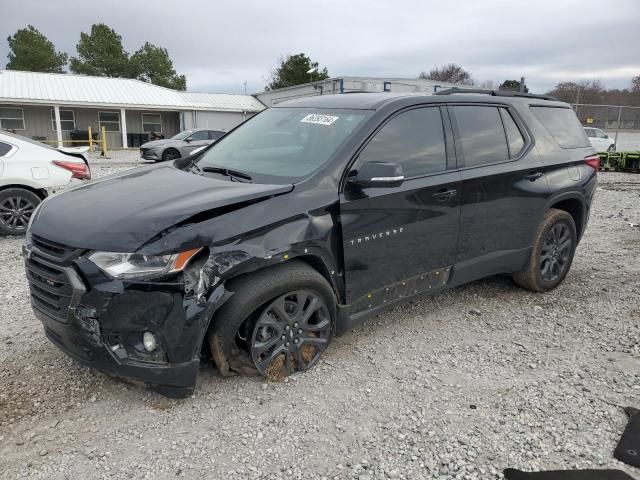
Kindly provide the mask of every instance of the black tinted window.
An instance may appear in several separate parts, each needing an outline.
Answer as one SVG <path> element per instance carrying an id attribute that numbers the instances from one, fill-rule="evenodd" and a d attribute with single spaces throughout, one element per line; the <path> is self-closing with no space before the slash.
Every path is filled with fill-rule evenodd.
<path id="1" fill-rule="evenodd" d="M 209 139 L 212 140 L 217 140 L 223 136 L 225 132 L 219 131 L 209 131 Z"/>
<path id="2" fill-rule="evenodd" d="M 509 148 L 510 158 L 516 158 L 522 150 L 525 144 L 525 140 L 520 130 L 509 112 L 505 109 L 500 109 L 504 126 L 507 136 L 507 140 Z"/>
<path id="3" fill-rule="evenodd" d="M 499 162 L 508 160 L 509 157 L 504 129 L 498 108 L 481 106 L 455 106 L 451 108 L 453 115 L 453 125 L 456 137 L 456 150 L 459 166 L 474 166 Z"/>
<path id="4" fill-rule="evenodd" d="M 360 155 L 359 164 L 370 162 L 389 162 L 401 164 L 404 176 L 408 178 L 446 170 L 445 142 L 440 110 L 436 107 L 411 110 L 400 114 L 393 118 L 386 124 L 382 128 L 367 145 Z"/>
<path id="5" fill-rule="evenodd" d="M 12 146 L 6 143 L 0 142 L 0 157 L 1 157 L 7 154 L 12 148 Z"/>
<path id="6" fill-rule="evenodd" d="M 547 107 L 531 107 L 532 111 L 562 148 L 577 148 L 591 146 L 583 129 L 574 112 L 571 108 Z"/>

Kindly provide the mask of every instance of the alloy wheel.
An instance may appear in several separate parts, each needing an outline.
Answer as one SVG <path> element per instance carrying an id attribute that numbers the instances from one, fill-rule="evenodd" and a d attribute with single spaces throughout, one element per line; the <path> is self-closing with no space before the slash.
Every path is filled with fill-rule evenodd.
<path id="1" fill-rule="evenodd" d="M 558 222 L 551 227 L 546 236 L 541 249 L 540 260 L 540 271 L 544 280 L 549 281 L 554 281 L 561 276 L 565 272 L 569 265 L 573 246 L 573 241 L 569 227 L 563 222 Z"/>
<path id="2" fill-rule="evenodd" d="M 253 362 L 261 374 L 273 379 L 280 379 L 298 371 L 304 371 L 312 367 L 318 360 L 321 354 L 330 342 L 332 331 L 331 317 L 324 299 L 317 293 L 306 290 L 299 290 L 284 294 L 269 303 L 255 323 L 251 340 L 250 349 Z"/>
<path id="3" fill-rule="evenodd" d="M 35 208 L 34 204 L 29 200 L 21 196 L 13 196 L 4 199 L 0 204 L 0 223 L 8 229 L 16 232 L 17 233 L 25 231 L 31 216 Z"/>
<path id="4" fill-rule="evenodd" d="M 172 161 L 177 159 L 181 157 L 177 151 L 173 149 L 168 149 L 163 155 L 163 159 L 166 161 Z"/>

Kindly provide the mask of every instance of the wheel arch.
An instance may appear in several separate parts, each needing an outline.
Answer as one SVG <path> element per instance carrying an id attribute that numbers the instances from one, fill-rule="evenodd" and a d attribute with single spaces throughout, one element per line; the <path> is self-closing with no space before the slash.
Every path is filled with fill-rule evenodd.
<path id="1" fill-rule="evenodd" d="M 23 189 L 31 192 L 35 194 L 42 200 L 43 200 L 47 197 L 47 193 L 46 189 L 33 187 L 28 185 L 22 184 L 8 184 L 0 186 L 0 192 L 5 190 L 14 188 Z"/>
<path id="2" fill-rule="evenodd" d="M 576 231 L 578 235 L 578 240 L 581 240 L 585 225 L 585 214 L 586 210 L 584 197 L 577 193 L 568 193 L 554 198 L 549 202 L 545 211 L 552 208 L 565 211 L 571 215 L 576 226 Z"/>
<path id="3" fill-rule="evenodd" d="M 206 346 L 206 331 L 212 328 L 218 310 L 234 293 L 235 284 L 243 281 L 241 280 L 257 273 L 265 273 L 272 269 L 286 264 L 293 261 L 302 263 L 318 273 L 327 281 L 335 296 L 337 304 L 343 303 L 344 293 L 341 283 L 335 277 L 335 271 L 321 255 L 307 252 L 296 255 L 292 254 L 285 259 L 284 256 L 280 256 L 278 261 L 267 263 L 260 262 L 248 268 L 242 268 L 234 269 L 234 273 L 225 277 L 221 283 L 222 291 L 225 291 L 224 295 L 217 298 L 215 303 L 219 303 L 211 311 L 205 328 L 203 332 L 202 345 Z"/>
<path id="4" fill-rule="evenodd" d="M 255 268 L 248 270 L 239 270 L 236 274 L 232 275 L 225 279 L 225 283 L 229 281 L 236 281 L 241 277 L 268 270 L 278 265 L 297 260 L 305 264 L 312 269 L 318 272 L 328 283 L 336 296 L 337 303 L 342 303 L 344 298 L 344 293 L 339 283 L 336 281 L 335 268 L 330 266 L 326 260 L 319 254 L 306 252 L 298 254 L 292 253 L 288 255 L 286 259 L 281 256 L 279 261 L 259 265 Z"/>

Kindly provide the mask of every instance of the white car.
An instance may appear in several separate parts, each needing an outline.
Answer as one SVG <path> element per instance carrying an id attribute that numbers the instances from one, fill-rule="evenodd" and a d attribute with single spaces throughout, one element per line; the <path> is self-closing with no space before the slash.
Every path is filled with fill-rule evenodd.
<path id="1" fill-rule="evenodd" d="M 589 127 L 585 127 L 584 129 L 587 134 L 592 145 L 596 150 L 598 152 L 615 152 L 616 148 L 615 141 L 608 136 L 605 132 L 597 128 Z"/>
<path id="2" fill-rule="evenodd" d="M 25 232 L 30 218 L 37 206 L 46 198 L 51 195 L 82 183 L 91 177 L 90 170 L 81 148 L 56 149 L 28 138 L 0 130 L 0 235 L 19 235 Z"/>

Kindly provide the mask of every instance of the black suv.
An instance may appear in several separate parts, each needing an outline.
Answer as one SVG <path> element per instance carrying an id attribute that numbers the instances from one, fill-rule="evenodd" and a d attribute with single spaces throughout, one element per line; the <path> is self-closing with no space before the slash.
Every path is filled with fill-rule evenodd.
<path id="1" fill-rule="evenodd" d="M 589 216 L 599 161 L 570 105 L 544 97 L 482 90 L 465 94 L 451 90 L 435 95 L 349 94 L 313 97 L 284 102 L 257 115 L 200 153 L 168 164 L 147 166 L 94 182 L 46 200 L 34 215 L 23 247 L 33 308 L 51 342 L 82 363 L 143 381 L 167 396 L 181 397 L 193 392 L 200 358 L 211 357 L 223 375 L 257 373 L 276 379 L 312 367 L 332 340 L 375 313 L 417 295 L 436 292 L 495 274 L 510 274 L 522 287 L 541 292 L 556 288 L 566 276 Z"/>

